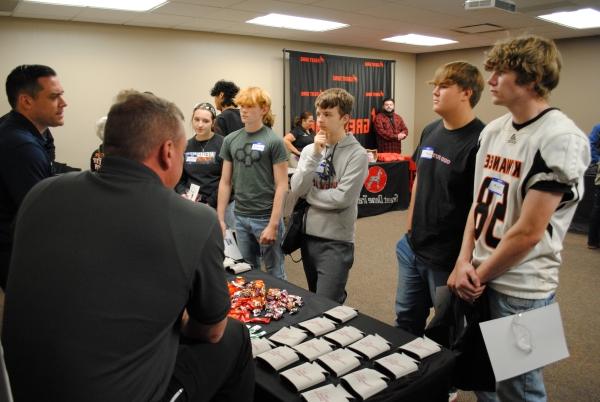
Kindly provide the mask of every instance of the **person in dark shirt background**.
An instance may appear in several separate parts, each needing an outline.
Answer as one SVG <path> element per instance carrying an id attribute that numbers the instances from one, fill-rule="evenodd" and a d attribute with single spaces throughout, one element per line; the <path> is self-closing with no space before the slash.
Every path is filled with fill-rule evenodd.
<path id="1" fill-rule="evenodd" d="M 240 111 L 234 101 L 235 97 L 239 91 L 239 87 L 231 81 L 219 80 L 211 90 L 210 95 L 214 97 L 215 106 L 221 113 L 217 117 L 214 126 L 215 133 L 226 136 L 232 132 L 240 129 L 245 126 L 242 122 L 240 115 Z"/>
<path id="2" fill-rule="evenodd" d="M 289 161 L 288 160 L 290 167 L 296 167 L 302 150 L 305 146 L 314 142 L 314 137 L 315 133 L 313 129 L 314 121 L 313 113 L 309 111 L 305 111 L 299 116 L 295 118 L 294 125 L 290 133 L 286 134 L 284 138 L 284 142 L 288 151 L 289 151 L 291 155 Z"/>
<path id="3" fill-rule="evenodd" d="M 208 103 L 200 103 L 193 108 L 192 125 L 195 135 L 188 140 L 184 156 L 183 174 L 176 188 L 177 192 L 189 198 L 192 183 L 199 186 L 199 193 L 194 201 L 205 203 L 216 209 L 218 188 L 223 162 L 219 155 L 223 141 L 223 136 L 214 133 L 212 128 L 216 115 L 214 107 Z"/>
<path id="4" fill-rule="evenodd" d="M 64 125 L 64 109 L 67 105 L 63 96 L 64 92 L 56 73 L 52 68 L 42 65 L 22 65 L 15 68 L 8 76 L 6 82 L 7 97 L 12 110 L 4 116 L 0 124 L 0 287 L 5 288 L 11 249 L 12 226 L 18 209 L 24 197 L 35 184 L 53 174 L 53 163 L 55 155 L 54 140 L 48 128 Z"/>

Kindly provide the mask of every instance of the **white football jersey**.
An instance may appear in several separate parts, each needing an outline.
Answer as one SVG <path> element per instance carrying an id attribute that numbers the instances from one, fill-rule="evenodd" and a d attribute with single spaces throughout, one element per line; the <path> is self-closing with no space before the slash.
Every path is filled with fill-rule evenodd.
<path id="1" fill-rule="evenodd" d="M 475 248 L 473 254 L 473 266 L 477 266 L 491 255 L 504 235 L 519 218 L 525 196 L 531 188 L 563 193 L 563 199 L 553 215 L 542 239 L 526 256 L 521 262 L 490 282 L 489 286 L 501 293 L 516 297 L 531 299 L 546 298 L 555 291 L 558 285 L 558 271 L 561 261 L 560 253 L 563 240 L 575 212 L 576 206 L 583 196 L 583 175 L 590 161 L 590 152 L 587 136 L 565 115 L 559 110 L 551 109 L 518 130 L 513 125 L 510 113 L 489 123 L 482 132 L 476 162 L 474 187 L 475 217 Z"/>

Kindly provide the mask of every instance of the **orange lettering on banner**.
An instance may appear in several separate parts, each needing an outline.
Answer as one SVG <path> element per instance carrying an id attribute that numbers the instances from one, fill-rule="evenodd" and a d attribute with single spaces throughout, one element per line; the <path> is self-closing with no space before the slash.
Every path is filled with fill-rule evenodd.
<path id="1" fill-rule="evenodd" d="M 358 80 L 358 79 L 355 75 L 349 76 L 337 75 L 333 75 L 332 79 L 333 81 L 348 82 L 357 82 Z"/>
<path id="2" fill-rule="evenodd" d="M 300 96 L 303 97 L 317 97 L 323 91 L 321 90 L 317 91 L 300 91 Z"/>
<path id="3" fill-rule="evenodd" d="M 367 97 L 382 97 L 384 96 L 384 92 L 382 91 L 378 91 L 374 92 L 366 92 L 365 95 Z"/>
<path id="4" fill-rule="evenodd" d="M 376 62 L 369 61 L 365 61 L 364 66 L 367 67 L 371 67 L 382 68 L 384 67 L 384 63 L 382 61 Z"/>
<path id="5" fill-rule="evenodd" d="M 308 63 L 312 63 L 321 64 L 325 62 L 325 60 L 322 55 L 317 58 L 315 57 L 301 56 L 300 58 L 300 62 Z"/>
<path id="6" fill-rule="evenodd" d="M 367 118 L 360 119 L 350 119 L 346 126 L 346 130 L 356 135 L 359 134 L 368 134 L 370 130 L 370 120 Z"/>

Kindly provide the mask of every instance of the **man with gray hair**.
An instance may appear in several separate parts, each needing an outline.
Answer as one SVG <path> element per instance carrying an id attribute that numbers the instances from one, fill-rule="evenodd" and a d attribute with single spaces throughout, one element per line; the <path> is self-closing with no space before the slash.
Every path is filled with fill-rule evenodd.
<path id="1" fill-rule="evenodd" d="M 99 171 L 68 174 L 43 181 L 33 188 L 22 204 L 17 219 L 2 338 L 15 401 L 188 401 L 223 400 L 248 401 L 253 399 L 254 376 L 248 331 L 241 323 L 227 318 L 230 304 L 223 268 L 223 239 L 215 212 L 209 207 L 183 199 L 172 190 L 181 175 L 186 140 L 182 113 L 174 104 L 150 94 L 134 93 L 112 106 L 106 122 L 104 144 L 105 156 Z"/>

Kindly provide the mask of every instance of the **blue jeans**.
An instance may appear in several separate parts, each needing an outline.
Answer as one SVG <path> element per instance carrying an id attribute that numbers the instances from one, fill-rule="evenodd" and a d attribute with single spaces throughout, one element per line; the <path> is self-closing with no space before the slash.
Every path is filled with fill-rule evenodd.
<path id="1" fill-rule="evenodd" d="M 427 317 L 435 299 L 436 287 L 446 286 L 450 272 L 442 271 L 437 268 L 418 260 L 409 243 L 406 234 L 397 244 L 396 249 L 399 271 L 395 308 L 397 317 L 396 326 L 418 336 L 423 336 Z"/>
<path id="2" fill-rule="evenodd" d="M 497 383 L 496 388 L 497 399 L 493 393 L 476 393 L 478 401 L 494 401 L 511 402 L 515 401 L 540 402 L 547 401 L 547 397 L 542 374 L 542 368 L 540 368 Z M 488 287 L 487 291 L 490 307 L 490 313 L 491 319 L 495 319 L 546 306 L 554 303 L 555 299 L 554 294 L 545 299 L 525 299 L 509 296 L 498 292 Z"/>
<path id="3" fill-rule="evenodd" d="M 271 216 L 249 217 L 235 214 L 235 221 L 236 237 L 239 249 L 244 259 L 256 269 L 260 269 L 261 260 L 264 262 L 267 272 L 276 277 L 285 280 L 286 276 L 284 268 L 284 255 L 281 249 L 281 242 L 284 231 L 284 224 L 282 218 L 280 221 L 275 242 L 270 245 L 263 245 L 259 244 L 260 235 L 269 222 Z"/>

